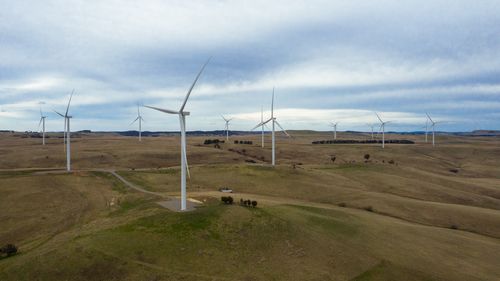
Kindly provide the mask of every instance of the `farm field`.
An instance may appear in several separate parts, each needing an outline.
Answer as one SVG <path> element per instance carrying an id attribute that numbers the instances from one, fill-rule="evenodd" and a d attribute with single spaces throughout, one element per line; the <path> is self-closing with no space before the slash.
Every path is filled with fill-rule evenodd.
<path id="1" fill-rule="evenodd" d="M 230 141 L 217 147 L 203 144 L 205 139 L 225 139 L 221 136 L 188 136 L 188 160 L 191 177 L 188 181 L 188 196 L 202 203 L 196 210 L 184 213 L 172 212 L 156 203 L 179 195 L 180 175 L 179 136 L 144 137 L 140 144 L 136 138 L 109 134 L 78 134 L 72 141 L 72 173 L 64 173 L 65 157 L 61 135 L 51 134 L 44 148 L 38 138 L 23 138 L 22 134 L 0 133 L 0 222 L 0 244 L 14 243 L 20 249 L 18 254 L 0 259 L 0 280 L 499 280 L 500 269 L 500 137 L 437 135 L 437 147 L 422 142 L 424 136 L 388 134 L 388 139 L 410 139 L 416 144 L 387 144 L 385 150 L 375 144 L 310 144 L 315 140 L 331 139 L 331 132 L 292 131 L 293 139 L 277 137 L 277 167 L 270 167 L 270 142 L 261 147 L 259 134 L 231 136 Z M 220 203 L 220 187 L 230 187 L 236 204 L 226 205 Z M 353 133 L 338 133 L 340 139 L 368 140 L 369 135 Z M 114 171 L 128 181 L 150 193 L 132 189 L 109 172 Z M 258 200 L 257 208 L 239 206 L 240 199 Z M 252 140 L 253 144 L 235 144 L 233 140 Z"/>

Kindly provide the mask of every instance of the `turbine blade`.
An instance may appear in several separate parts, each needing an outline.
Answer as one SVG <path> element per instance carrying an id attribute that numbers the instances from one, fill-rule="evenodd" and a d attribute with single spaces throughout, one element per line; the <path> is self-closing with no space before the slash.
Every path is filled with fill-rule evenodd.
<path id="1" fill-rule="evenodd" d="M 179 111 L 180 112 L 182 112 L 183 111 L 191 93 L 194 87 L 202 73 L 208 63 L 210 62 L 211 58 L 211 56 L 202 67 L 195 79 L 189 90 L 187 94 Z"/>
<path id="2" fill-rule="evenodd" d="M 376 111 L 375 113 L 380 122 L 383 123 L 382 119 L 380 117 Z"/>
<path id="3" fill-rule="evenodd" d="M 62 117 L 64 118 L 66 117 L 62 114 L 54 110 L 53 111 Z"/>
<path id="4" fill-rule="evenodd" d="M 170 114 L 180 114 L 180 112 L 178 111 L 166 109 L 163 109 L 155 107 L 149 106 L 145 106 L 145 107 L 159 111 Z"/>
<path id="5" fill-rule="evenodd" d="M 430 114 L 426 113 L 427 116 L 432 123 L 435 123 L 429 115 Z"/>
<path id="6" fill-rule="evenodd" d="M 282 131 L 289 137 L 291 137 L 284 128 L 280 125 L 278 121 L 275 121 L 275 122 Z"/>
<path id="7" fill-rule="evenodd" d="M 68 116 L 69 109 L 71 102 L 74 91 L 74 88 L 71 93 L 70 98 L 68 103 L 66 112 L 65 116 Z"/>
<path id="8" fill-rule="evenodd" d="M 139 116 L 142 121 L 146 122 L 145 119 L 144 120 L 142 116 Z"/>
<path id="9" fill-rule="evenodd" d="M 273 86 L 272 98 L 271 111 L 271 118 L 275 117 L 274 116 L 274 112 L 273 114 L 274 108 L 274 90 L 275 90 Z"/>
<path id="10" fill-rule="evenodd" d="M 39 129 L 42 123 L 43 119 L 43 117 L 41 117 L 39 122 L 38 129 Z"/>
<path id="11" fill-rule="evenodd" d="M 226 122 L 228 122 L 228 120 L 222 115 L 221 114 L 222 119 Z"/>
<path id="12" fill-rule="evenodd" d="M 139 116 L 132 122 L 131 122 L 129 126 L 133 124 L 138 120 L 139 120 L 140 117 Z"/>
<path id="13" fill-rule="evenodd" d="M 256 126 L 251 129 L 251 131 L 252 131 L 261 126 L 266 125 L 262 122 L 260 122 L 260 123 L 256 125 Z"/>

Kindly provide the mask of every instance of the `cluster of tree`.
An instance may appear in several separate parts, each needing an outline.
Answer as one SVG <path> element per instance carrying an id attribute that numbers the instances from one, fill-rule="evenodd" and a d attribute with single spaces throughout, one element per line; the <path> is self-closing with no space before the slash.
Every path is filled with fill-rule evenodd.
<path id="1" fill-rule="evenodd" d="M 223 196 L 222 195 L 221 200 L 224 204 L 229 204 L 229 205 L 233 204 L 234 200 L 231 196 Z"/>
<path id="2" fill-rule="evenodd" d="M 382 140 L 321 140 L 317 141 L 313 141 L 312 144 L 375 144 L 382 143 Z M 392 144 L 414 144 L 414 141 L 408 140 L 397 140 L 391 139 L 393 140 L 385 140 L 385 143 Z"/>
<path id="3" fill-rule="evenodd" d="M 240 140 L 236 140 L 235 139 L 234 144 L 247 144 L 252 145 L 253 143 L 253 141 Z"/>
<path id="4" fill-rule="evenodd" d="M 248 200 L 240 199 L 240 205 L 244 206 L 253 207 L 255 208 L 257 205 L 258 204 L 257 201 L 253 200 Z"/>
<path id="5" fill-rule="evenodd" d="M 212 144 L 217 144 L 226 142 L 224 140 L 214 139 L 206 139 L 204 142 L 205 145 Z"/>
<path id="6" fill-rule="evenodd" d="M 0 254 L 4 254 L 8 256 L 10 256 L 16 254 L 18 249 L 17 248 L 14 244 L 8 244 L 0 248 Z"/>

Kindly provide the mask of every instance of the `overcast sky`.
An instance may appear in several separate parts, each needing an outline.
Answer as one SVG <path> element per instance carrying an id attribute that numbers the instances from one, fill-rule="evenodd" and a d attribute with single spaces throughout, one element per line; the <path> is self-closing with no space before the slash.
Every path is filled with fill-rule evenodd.
<path id="1" fill-rule="evenodd" d="M 431 1 L 345 1 L 30 1 L 0 1 L 0 129 L 37 130 L 40 104 L 47 117 L 47 130 L 62 130 L 63 120 L 51 110 L 64 111 L 71 89 L 76 89 L 70 113 L 74 116 L 71 130 L 123 130 L 136 129 L 131 123 L 137 115 L 137 104 L 152 105 L 177 110 L 201 66 L 209 57 L 213 57 L 192 93 L 186 108 L 191 114 L 186 122 L 188 130 L 204 130 L 223 129 L 225 124 L 219 114 L 235 118 L 230 129 L 249 130 L 260 121 L 261 107 L 269 117 L 272 88 L 276 87 L 275 113 L 280 122 L 286 129 L 304 129 L 327 130 L 329 121 L 340 121 L 338 130 L 368 130 L 366 123 L 378 122 L 374 113 L 378 112 L 383 119 L 393 121 L 386 130 L 420 130 L 425 124 L 425 113 L 444 123 L 437 125 L 439 130 L 460 131 L 479 129 L 500 129 L 500 1 L 435 0 Z M 142 108 L 144 130 L 178 130 L 179 122 L 177 117 Z"/>

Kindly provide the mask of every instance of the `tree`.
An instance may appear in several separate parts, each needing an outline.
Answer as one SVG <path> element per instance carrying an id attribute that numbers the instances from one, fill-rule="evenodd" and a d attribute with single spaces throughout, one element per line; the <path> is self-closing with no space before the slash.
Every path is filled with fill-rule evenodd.
<path id="1" fill-rule="evenodd" d="M 257 200 L 256 202 L 255 200 L 251 202 L 253 207 L 256 207 L 257 205 Z"/>

